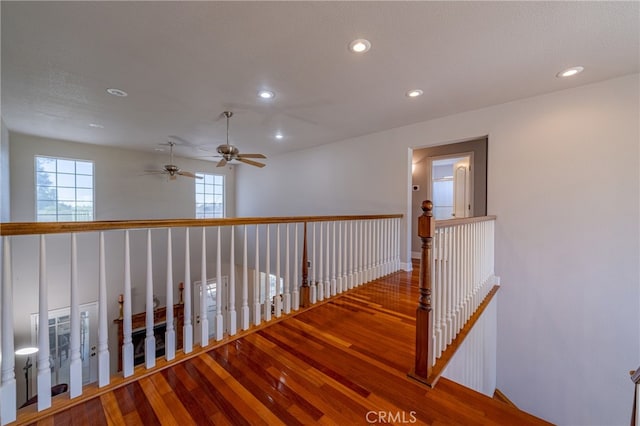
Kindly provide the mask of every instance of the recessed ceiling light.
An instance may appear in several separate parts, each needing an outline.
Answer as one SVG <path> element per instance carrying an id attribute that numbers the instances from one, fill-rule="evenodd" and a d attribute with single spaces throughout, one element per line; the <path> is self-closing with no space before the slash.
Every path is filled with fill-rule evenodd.
<path id="1" fill-rule="evenodd" d="M 128 93 L 120 89 L 114 88 L 107 88 L 106 91 L 113 96 L 124 97 L 128 96 Z"/>
<path id="2" fill-rule="evenodd" d="M 349 50 L 355 53 L 364 53 L 371 49 L 371 44 L 368 40 L 364 39 L 359 39 L 352 41 L 349 45 Z"/>
<path id="3" fill-rule="evenodd" d="M 89 123 L 89 127 L 103 129 L 104 127 L 103 125 L 95 123 Z"/>
<path id="4" fill-rule="evenodd" d="M 275 134 L 275 138 L 279 140 L 283 139 L 283 134 L 279 132 Z"/>
<path id="5" fill-rule="evenodd" d="M 275 93 L 272 91 L 265 90 L 261 90 L 258 94 L 260 98 L 265 99 L 272 99 L 275 97 Z"/>
<path id="6" fill-rule="evenodd" d="M 423 95 L 423 91 L 419 89 L 415 89 L 408 91 L 406 94 L 407 97 L 414 98 Z"/>
<path id="7" fill-rule="evenodd" d="M 555 75 L 557 76 L 556 77 L 562 78 L 566 77 L 570 77 L 580 73 L 584 70 L 584 67 L 580 66 L 576 66 L 564 70 Z"/>

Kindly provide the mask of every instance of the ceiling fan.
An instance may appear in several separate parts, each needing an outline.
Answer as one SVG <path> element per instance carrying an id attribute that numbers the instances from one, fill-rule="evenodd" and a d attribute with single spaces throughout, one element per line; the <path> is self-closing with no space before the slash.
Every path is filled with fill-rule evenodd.
<path id="1" fill-rule="evenodd" d="M 175 180 L 178 176 L 182 176 L 199 179 L 202 179 L 202 176 L 198 176 L 191 172 L 181 170 L 179 167 L 173 164 L 173 148 L 176 143 L 172 141 L 169 141 L 168 144 L 170 147 L 170 163 L 165 165 L 162 170 L 145 170 L 146 173 L 153 174 L 164 174 L 169 175 L 169 180 Z"/>
<path id="2" fill-rule="evenodd" d="M 238 148 L 229 144 L 229 120 L 234 114 L 230 111 L 224 111 L 223 114 L 226 118 L 227 128 L 226 144 L 219 145 L 217 148 L 217 152 L 223 158 L 218 162 L 216 167 L 222 167 L 226 165 L 228 161 L 235 160 L 254 166 L 262 168 L 265 164 L 248 159 L 251 158 L 257 158 L 264 159 L 267 157 L 262 154 L 240 154 Z"/>

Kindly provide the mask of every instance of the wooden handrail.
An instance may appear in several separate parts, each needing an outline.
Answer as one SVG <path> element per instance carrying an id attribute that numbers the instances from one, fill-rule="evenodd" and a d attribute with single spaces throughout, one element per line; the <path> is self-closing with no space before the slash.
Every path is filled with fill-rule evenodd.
<path id="1" fill-rule="evenodd" d="M 430 200 L 425 200 L 422 204 L 422 209 L 423 213 L 418 220 L 418 234 L 422 242 L 419 282 L 420 294 L 419 305 L 416 312 L 416 348 L 414 374 L 420 379 L 426 379 L 430 374 L 432 370 L 433 350 L 433 346 L 430 341 L 433 334 L 433 314 L 431 302 L 431 272 L 433 237 L 435 233 L 435 221 L 432 214 L 433 204 Z"/>
<path id="2" fill-rule="evenodd" d="M 496 220 L 498 216 L 492 215 L 486 216 L 479 216 L 475 217 L 459 218 L 440 220 L 435 220 L 435 227 L 438 228 L 467 224 Z"/>
<path id="3" fill-rule="evenodd" d="M 390 214 L 386 215 L 353 215 L 331 216 L 306 216 L 272 217 L 221 218 L 215 219 L 177 219 L 137 220 L 100 221 L 78 222 L 10 222 L 0 223 L 0 236 L 25 235 L 33 235 L 97 231 L 114 230 L 137 229 L 183 227 L 221 226 L 267 224 L 336 221 L 367 220 L 379 219 L 402 218 L 403 214 Z"/>

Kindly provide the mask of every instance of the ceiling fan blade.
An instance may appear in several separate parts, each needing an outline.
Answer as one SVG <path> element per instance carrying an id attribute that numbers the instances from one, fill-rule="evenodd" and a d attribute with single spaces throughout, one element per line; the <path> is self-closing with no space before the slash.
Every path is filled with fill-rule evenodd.
<path id="1" fill-rule="evenodd" d="M 241 162 L 261 168 L 265 166 L 265 164 L 250 160 L 244 158 L 238 157 L 237 160 Z"/>
<path id="2" fill-rule="evenodd" d="M 177 174 L 183 176 L 199 179 L 202 179 L 202 176 L 198 176 L 195 174 L 191 172 L 185 171 L 178 171 Z"/>
<path id="3" fill-rule="evenodd" d="M 237 158 L 257 158 L 266 159 L 267 157 L 265 155 L 261 154 L 238 154 Z"/>
<path id="4" fill-rule="evenodd" d="M 222 159 L 217 163 L 216 167 L 222 167 L 226 165 L 227 164 L 227 160 L 223 158 L 224 159 Z"/>

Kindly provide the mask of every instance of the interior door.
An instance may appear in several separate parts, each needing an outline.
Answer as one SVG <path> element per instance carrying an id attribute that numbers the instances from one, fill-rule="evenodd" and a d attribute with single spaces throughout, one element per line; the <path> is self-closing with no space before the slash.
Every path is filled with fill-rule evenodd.
<path id="1" fill-rule="evenodd" d="M 454 203 L 454 216 L 457 218 L 472 217 L 471 188 L 471 179 L 470 160 L 468 156 L 454 163 L 454 183 L 453 187 L 454 191 L 453 197 Z"/>

